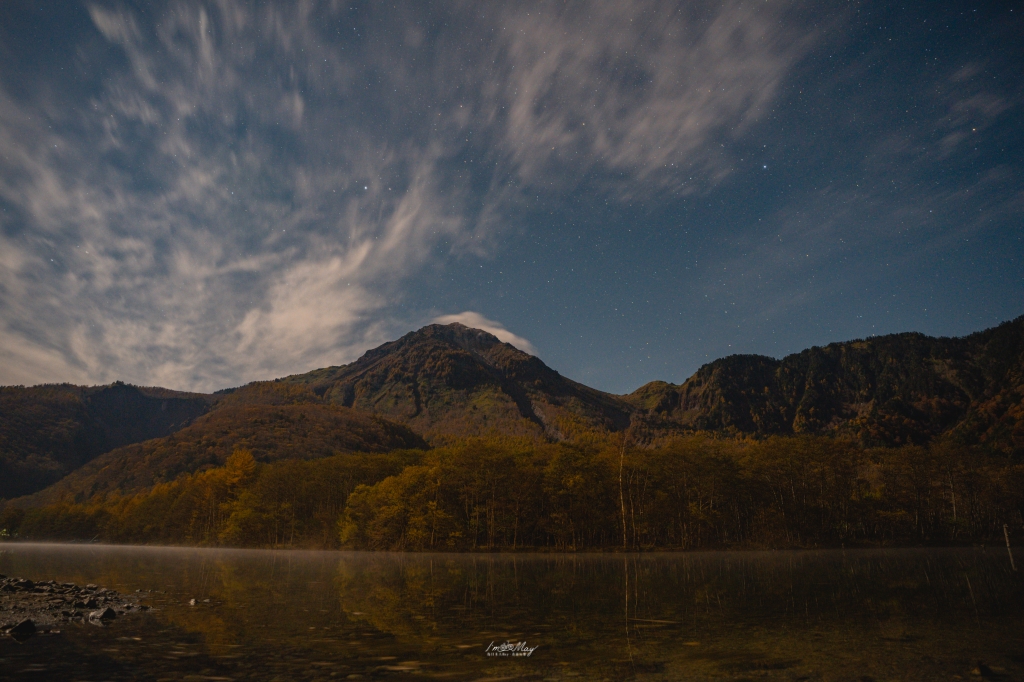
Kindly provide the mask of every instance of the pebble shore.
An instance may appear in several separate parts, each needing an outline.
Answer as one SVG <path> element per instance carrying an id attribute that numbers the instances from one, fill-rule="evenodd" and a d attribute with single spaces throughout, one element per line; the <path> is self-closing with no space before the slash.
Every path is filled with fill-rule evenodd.
<path id="1" fill-rule="evenodd" d="M 91 584 L 80 586 L 73 583 L 52 581 L 34 581 L 23 578 L 8 577 L 0 574 L 0 632 L 16 638 L 28 637 L 40 633 L 57 633 L 61 624 L 73 622 L 90 622 L 101 625 L 113 619 L 131 612 L 148 610 L 149 607 L 138 603 L 144 594 L 125 595 L 118 592 Z"/>

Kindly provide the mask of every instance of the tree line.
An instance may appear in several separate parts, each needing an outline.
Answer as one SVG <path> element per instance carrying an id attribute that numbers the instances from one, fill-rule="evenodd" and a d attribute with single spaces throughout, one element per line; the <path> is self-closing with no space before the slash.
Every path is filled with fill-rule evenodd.
<path id="1" fill-rule="evenodd" d="M 236 449 L 225 465 L 186 475 L 134 495 L 104 494 L 82 502 L 69 497 L 45 507 L 22 509 L 7 506 L 0 514 L 0 534 L 21 538 L 215 546 L 333 548 L 411 551 L 653 549 L 767 548 L 986 542 L 1002 539 L 1004 523 L 1018 536 L 1024 528 L 1024 466 L 1000 454 L 949 442 L 885 449 L 865 449 L 851 442 L 817 437 L 781 437 L 748 441 L 697 435 L 641 447 L 621 433 L 547 444 L 511 438 L 467 439 L 427 451 L 411 450 L 259 463 L 247 449 Z"/>

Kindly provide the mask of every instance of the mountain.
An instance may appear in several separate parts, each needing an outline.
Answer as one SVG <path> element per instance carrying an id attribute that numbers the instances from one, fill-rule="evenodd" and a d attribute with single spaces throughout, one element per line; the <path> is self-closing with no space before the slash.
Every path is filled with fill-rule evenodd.
<path id="1" fill-rule="evenodd" d="M 406 424 L 432 442 L 452 437 L 501 434 L 561 440 L 580 430 L 617 430 L 627 427 L 633 407 L 622 399 L 569 380 L 544 364 L 540 359 L 519 350 L 488 333 L 458 324 L 430 325 L 370 351 L 349 365 L 327 368 L 285 378 L 285 382 L 307 386 L 328 403 L 366 410 Z"/>
<path id="2" fill-rule="evenodd" d="M 745 435 L 814 433 L 851 436 L 868 445 L 920 444 L 946 433 L 965 442 L 985 444 L 1008 453 L 1024 454 L 1024 316 L 996 327 L 961 338 L 934 338 L 915 333 L 897 334 L 812 348 L 780 359 L 749 355 L 730 356 L 705 365 L 681 385 L 653 381 L 625 397 L 637 409 L 667 423 L 693 429 Z"/>
<path id="3" fill-rule="evenodd" d="M 27 388 L 18 386 L 0 387 L 0 498 L 9 498 L 33 492 L 55 482 L 102 453 L 123 445 L 168 435 L 181 428 L 208 411 L 213 401 L 210 396 L 171 391 L 166 389 L 133 387 L 119 382 L 109 386 L 83 387 L 68 385 L 46 385 Z"/>
<path id="4" fill-rule="evenodd" d="M 101 493 L 138 491 L 157 483 L 171 481 L 181 474 L 200 471 L 223 464 L 235 449 L 249 449 L 258 461 L 266 462 L 284 459 L 317 459 L 350 452 L 384 452 L 403 449 L 425 449 L 426 443 L 406 427 L 362 411 L 323 403 L 318 397 L 301 387 L 272 382 L 260 382 L 221 395 L 208 413 L 171 435 L 116 448 L 95 458 L 45 490 L 19 502 L 22 506 L 35 506 L 54 502 L 67 495 L 79 501 Z"/>
<path id="5" fill-rule="evenodd" d="M 205 395 L 115 384 L 103 387 L 48 386 L 0 388 L 0 497 L 30 494 L 63 478 L 37 499 L 139 488 L 223 462 L 235 447 L 250 448 L 259 460 L 320 457 L 341 452 L 420 448 L 469 436 L 523 437 L 539 441 L 572 440 L 580 434 L 618 432 L 632 425 L 636 443 L 691 430 L 738 436 L 816 434 L 848 437 L 870 446 L 921 444 L 941 435 L 968 444 L 982 444 L 1017 458 L 1024 456 L 1024 321 L 1024 317 L 963 338 L 934 338 L 910 332 L 816 347 L 779 359 L 748 355 L 729 356 L 705 365 L 680 385 L 654 381 L 623 397 L 605 393 L 565 378 L 538 359 L 482 331 L 459 325 L 430 325 L 365 353 L 356 362 Z"/>

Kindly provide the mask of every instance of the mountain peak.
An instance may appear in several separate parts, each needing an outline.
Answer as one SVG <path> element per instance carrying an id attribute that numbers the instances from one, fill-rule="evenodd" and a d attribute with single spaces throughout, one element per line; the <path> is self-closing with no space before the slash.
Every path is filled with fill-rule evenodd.
<path id="1" fill-rule="evenodd" d="M 470 327 L 458 322 L 446 324 L 433 324 L 427 325 L 412 333 L 426 336 L 443 338 L 461 346 L 469 346 L 483 344 L 489 347 L 502 342 L 495 336 L 489 332 L 479 329 Z"/>
<path id="2" fill-rule="evenodd" d="M 368 351 L 352 364 L 333 369 L 343 369 L 370 362 L 374 362 L 383 357 L 415 347 L 426 345 L 441 344 L 461 349 L 467 352 L 484 356 L 497 347 L 503 347 L 504 351 L 521 355 L 523 360 L 533 357 L 502 341 L 487 331 L 469 327 L 457 322 L 448 324 L 431 324 L 406 334 L 395 341 L 389 342 Z"/>
<path id="3" fill-rule="evenodd" d="M 470 352 L 485 353 L 497 346 L 504 346 L 511 350 L 521 353 L 526 358 L 530 355 L 502 341 L 490 332 L 467 326 L 458 322 L 447 324 L 430 324 L 408 334 L 402 338 L 442 340 Z"/>
<path id="4" fill-rule="evenodd" d="M 371 350 L 351 364 L 289 377 L 287 381 L 305 384 L 329 402 L 369 410 L 407 424 L 429 437 L 479 435 L 498 433 L 558 439 L 564 437 L 567 422 L 582 422 L 590 427 L 621 428 L 629 422 L 629 407 L 610 396 L 567 379 L 545 365 L 541 360 L 502 341 L 489 332 L 458 323 L 432 324 Z"/>

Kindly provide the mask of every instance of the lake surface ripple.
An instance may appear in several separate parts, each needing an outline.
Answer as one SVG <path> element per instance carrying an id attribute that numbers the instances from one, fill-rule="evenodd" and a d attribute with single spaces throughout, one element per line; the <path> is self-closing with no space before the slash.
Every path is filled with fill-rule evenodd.
<path id="1" fill-rule="evenodd" d="M 887 680 L 1024 679 L 1024 577 L 1012 571 L 1005 548 L 690 553 L 627 555 L 481 555 L 266 551 L 9 543 L 0 546 L 0 574 L 94 584 L 124 592 L 147 591 L 151 612 L 120 617 L 105 628 L 81 623 L 64 627 L 60 635 L 38 636 L 23 642 L 0 638 L 0 679 L 137 680 L 527 679 L 532 680 Z M 487 646 L 524 642 L 531 656 L 488 656 Z"/>

